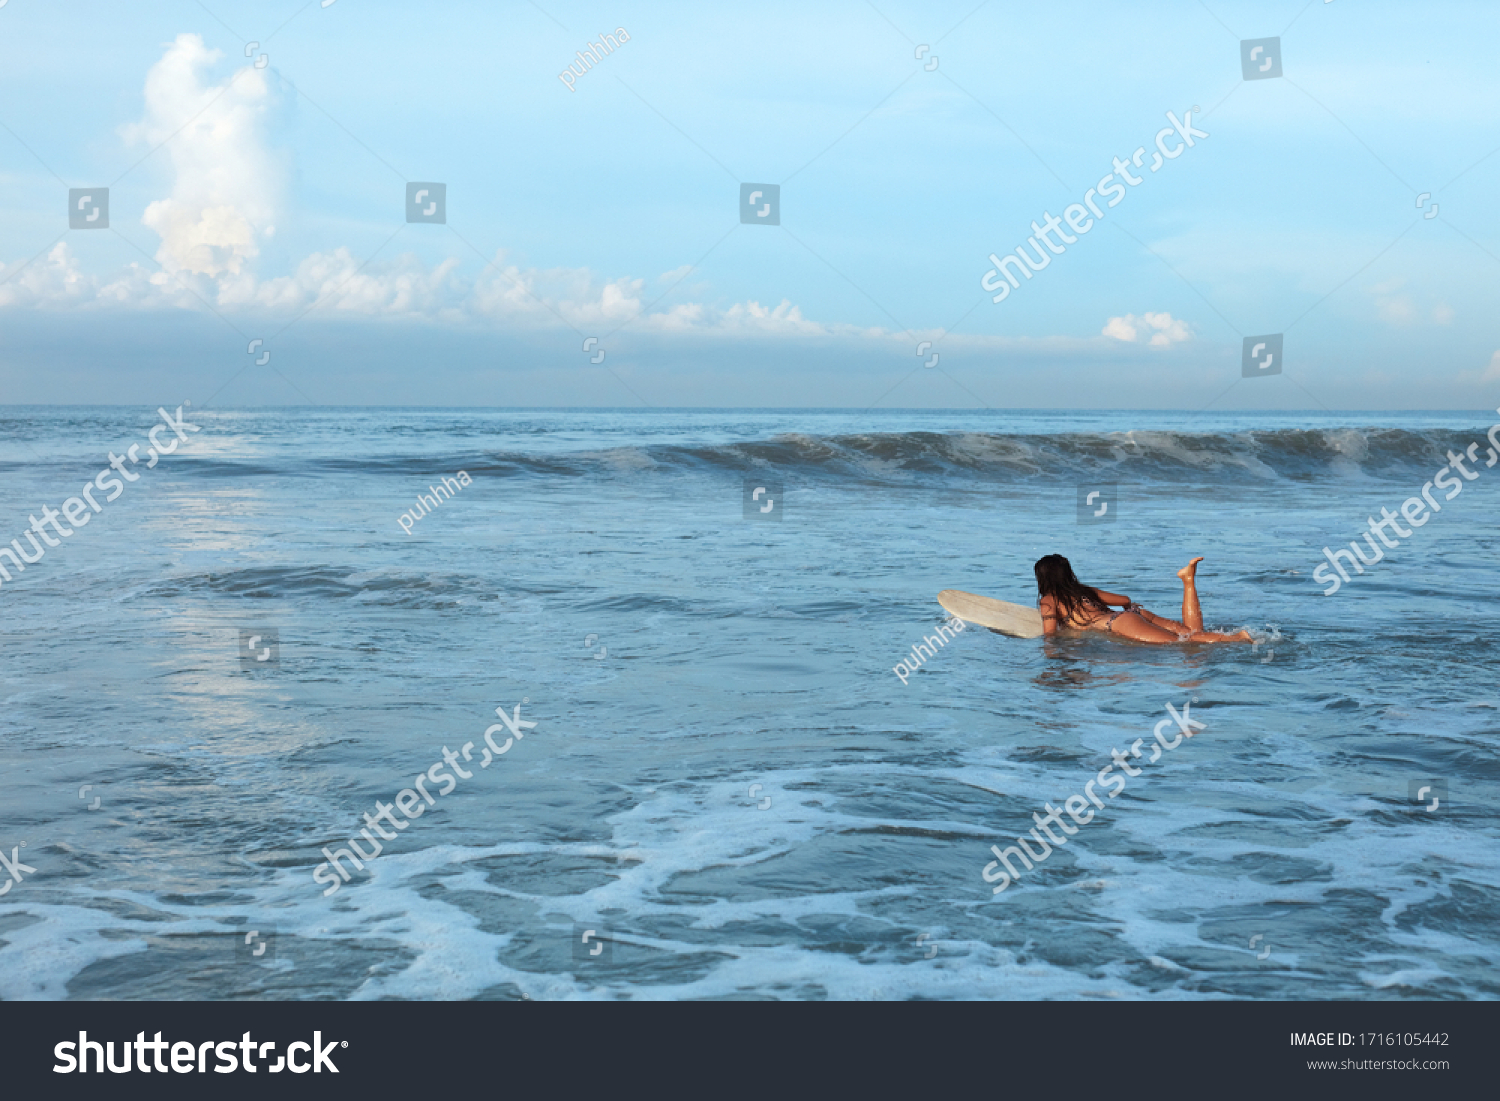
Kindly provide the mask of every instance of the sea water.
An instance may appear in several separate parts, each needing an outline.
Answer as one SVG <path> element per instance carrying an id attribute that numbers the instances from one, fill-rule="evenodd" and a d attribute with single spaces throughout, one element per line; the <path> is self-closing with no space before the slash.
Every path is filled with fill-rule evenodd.
<path id="1" fill-rule="evenodd" d="M 0 408 L 0 542 L 21 534 L 139 442 L 137 479 L 0 588 L 0 878 L 0 998 L 979 998 L 1470 998 L 1500 995 L 1500 791 L 1496 523 L 1500 467 L 1485 469 L 1385 556 L 1328 597 L 1312 571 L 1425 485 L 1497 419 L 1482 413 L 1331 414 L 333 409 L 186 410 L 198 431 L 144 470 L 156 408 Z M 1033 560 L 1064 553 L 1083 579 L 1177 618 L 1180 568 L 1194 555 L 1208 627 L 1252 630 L 1254 645 L 1148 647 L 1097 634 L 1023 642 L 970 626 L 902 681 L 892 666 L 947 619 L 934 597 L 944 587 L 1034 604 Z M 981 874 L 994 855 L 1155 727 L 1169 702 L 1206 726 L 1138 775 L 1049 857 L 997 896 Z M 347 882 L 321 866 L 360 830 L 448 751 L 469 774 L 398 829 Z M 535 724 L 497 757 L 485 748 L 499 710 Z M 448 498 L 435 489 L 462 470 L 471 482 Z M 1099 485 L 1113 514 L 1078 506 Z"/>

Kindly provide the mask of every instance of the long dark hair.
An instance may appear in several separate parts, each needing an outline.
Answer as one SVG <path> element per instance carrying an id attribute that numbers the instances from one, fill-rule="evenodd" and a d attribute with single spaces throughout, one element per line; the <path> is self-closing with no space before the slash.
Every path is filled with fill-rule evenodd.
<path id="1" fill-rule="evenodd" d="M 1081 612 L 1108 610 L 1095 588 L 1082 584 L 1076 576 L 1068 559 L 1062 555 L 1051 554 L 1038 559 L 1034 566 L 1039 597 L 1051 596 L 1056 604 L 1061 626 L 1068 626 L 1075 620 L 1086 618 Z"/>

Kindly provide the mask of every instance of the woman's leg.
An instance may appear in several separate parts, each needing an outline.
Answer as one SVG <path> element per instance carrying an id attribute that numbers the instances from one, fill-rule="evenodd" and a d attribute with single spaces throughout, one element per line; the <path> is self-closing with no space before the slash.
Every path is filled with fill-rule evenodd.
<path id="1" fill-rule="evenodd" d="M 1184 625 L 1192 632 L 1185 641 L 1213 643 L 1236 641 L 1254 641 L 1248 631 L 1242 630 L 1232 635 L 1204 630 L 1201 608 L 1195 583 L 1197 564 L 1203 560 L 1202 556 L 1192 558 L 1188 565 L 1177 572 L 1184 585 L 1182 612 Z"/>
<path id="2" fill-rule="evenodd" d="M 1137 641 L 1156 644 L 1166 644 L 1182 642 L 1211 643 L 1254 641 L 1247 631 L 1242 631 L 1234 635 L 1203 631 L 1189 632 L 1178 623 L 1155 616 L 1148 618 L 1133 611 L 1120 615 L 1106 632 Z M 1165 628 L 1161 623 L 1171 624 Z"/>
<path id="3" fill-rule="evenodd" d="M 1118 616 L 1110 626 L 1109 631 L 1119 636 L 1143 642 L 1161 644 L 1183 641 L 1180 631 L 1161 627 L 1135 612 L 1131 611 Z"/>
<path id="4" fill-rule="evenodd" d="M 1137 605 L 1133 610 L 1148 622 L 1181 635 L 1191 634 L 1191 629 L 1183 623 L 1159 615 Z"/>
<path id="5" fill-rule="evenodd" d="M 1200 604 L 1196 588 L 1195 577 L 1198 563 L 1203 560 L 1202 555 L 1192 559 L 1186 567 L 1178 571 L 1177 576 L 1182 580 L 1184 588 L 1182 606 L 1182 622 L 1194 633 L 1203 633 L 1203 622 Z"/>
<path id="6" fill-rule="evenodd" d="M 1182 641 L 1192 642 L 1213 643 L 1255 641 L 1246 629 L 1235 634 L 1231 635 L 1215 632 L 1201 631 L 1192 634 Z"/>

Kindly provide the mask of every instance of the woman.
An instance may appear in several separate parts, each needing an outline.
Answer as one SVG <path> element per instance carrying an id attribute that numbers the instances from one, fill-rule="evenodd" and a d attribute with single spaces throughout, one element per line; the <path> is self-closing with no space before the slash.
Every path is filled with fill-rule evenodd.
<path id="1" fill-rule="evenodd" d="M 1138 641 L 1150 643 L 1254 641 L 1248 632 L 1243 630 L 1233 635 L 1205 631 L 1195 583 L 1196 568 L 1202 557 L 1196 557 L 1176 574 L 1183 582 L 1182 622 L 1166 619 L 1136 605 L 1127 597 L 1083 585 L 1077 578 L 1067 558 L 1054 554 L 1039 559 L 1034 566 L 1045 635 L 1052 635 L 1062 628 L 1105 631 Z M 1111 607 L 1120 607 L 1120 611 L 1111 612 Z"/>

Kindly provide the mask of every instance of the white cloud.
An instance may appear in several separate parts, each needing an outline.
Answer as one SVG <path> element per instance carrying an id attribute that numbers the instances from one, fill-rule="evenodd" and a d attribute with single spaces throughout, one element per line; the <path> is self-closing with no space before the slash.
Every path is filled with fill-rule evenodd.
<path id="1" fill-rule="evenodd" d="M 1193 335 L 1185 321 L 1175 319 L 1167 312 L 1155 313 L 1147 312 L 1139 317 L 1129 314 L 1110 318 L 1102 330 L 1102 335 L 1124 342 L 1134 343 L 1144 341 L 1154 347 L 1165 347 L 1191 339 Z"/>
<path id="2" fill-rule="evenodd" d="M 1399 288 L 1401 281 L 1395 280 L 1375 288 L 1374 301 L 1379 318 L 1386 323 L 1397 326 L 1410 326 L 1422 320 L 1422 307 L 1408 294 L 1394 293 L 1394 288 Z M 1436 325 L 1449 325 L 1456 316 L 1456 310 L 1443 303 L 1437 303 L 1430 309 L 1430 318 Z"/>
<path id="3" fill-rule="evenodd" d="M 1410 297 L 1405 295 L 1392 295 L 1376 298 L 1377 312 L 1382 321 L 1395 325 L 1408 325 L 1416 319 L 1416 309 Z"/>
<path id="4" fill-rule="evenodd" d="M 147 206 L 142 221 L 163 239 L 156 258 L 168 271 L 185 271 L 213 277 L 241 274 L 247 262 L 258 254 L 257 238 L 272 235 L 280 181 L 277 159 L 267 149 L 263 120 L 271 98 L 265 72 L 246 65 L 221 86 L 205 82 L 205 73 L 222 55 L 206 48 L 199 35 L 180 33 L 147 75 L 145 86 L 145 118 L 121 131 L 127 141 L 150 148 L 166 142 L 159 155 L 168 156 L 175 174 L 172 194 Z"/>
<path id="5" fill-rule="evenodd" d="M 1367 288 L 1374 301 L 1378 317 L 1388 324 L 1399 326 L 1410 326 L 1420 321 L 1424 310 L 1410 294 L 1402 293 L 1406 280 L 1399 276 Z M 1456 311 L 1445 303 L 1439 302 L 1430 307 L 1430 317 L 1433 322 L 1440 325 L 1450 324 L 1456 316 Z"/>
<path id="6" fill-rule="evenodd" d="M 304 257 L 293 274 L 258 281 L 251 273 L 222 273 L 217 279 L 182 268 L 170 274 L 135 263 L 105 280 L 84 272 L 65 241 L 0 285 L 0 307 L 69 308 L 200 308 L 206 300 L 227 315 L 247 312 L 295 315 L 317 304 L 317 314 L 401 317 L 456 323 L 485 322 L 521 329 L 572 327 L 580 331 L 616 328 L 628 321 L 639 332 L 735 335 L 838 336 L 886 339 L 892 336 L 881 328 L 815 322 L 787 299 L 772 307 L 753 300 L 721 307 L 695 302 L 681 303 L 645 312 L 644 279 L 626 277 L 604 280 L 585 269 L 534 269 L 505 264 L 503 249 L 489 267 L 472 278 L 459 272 L 460 257 L 448 257 L 430 268 L 411 252 L 365 264 L 345 247 Z"/>
<path id="7" fill-rule="evenodd" d="M 1497 350 L 1492 356 L 1488 366 L 1480 378 L 1480 383 L 1491 383 L 1500 382 L 1500 350 Z"/>
<path id="8" fill-rule="evenodd" d="M 16 305 L 46 306 L 71 305 L 93 300 L 97 293 L 97 284 L 81 271 L 66 242 L 59 242 L 42 257 L 21 268 L 19 263 L 11 266 L 5 282 L 0 284 L 0 307 Z"/>
<path id="9" fill-rule="evenodd" d="M 682 301 L 646 313 L 647 303 L 674 289 L 704 291 L 701 285 L 678 286 L 694 270 L 687 264 L 655 277 L 659 290 L 646 294 L 648 279 L 628 276 L 604 278 L 585 268 L 525 268 L 505 262 L 505 250 L 498 250 L 492 263 L 469 277 L 459 272 L 460 258 L 447 258 L 430 268 L 412 253 L 364 262 L 344 247 L 305 256 L 290 274 L 268 277 L 253 270 L 261 240 L 273 234 L 284 175 L 266 137 L 266 117 L 274 107 L 274 92 L 262 70 L 244 66 L 222 84 L 211 83 L 207 74 L 222 55 L 205 47 L 199 35 L 184 33 L 171 42 L 145 79 L 145 117 L 121 130 L 124 139 L 169 160 L 173 172 L 170 196 L 149 203 L 141 220 L 162 238 L 156 256 L 162 271 L 135 263 L 103 279 L 83 272 L 64 242 L 0 287 L 0 306 L 201 309 L 205 301 L 228 315 L 249 310 L 295 316 L 316 303 L 319 314 L 406 317 L 455 323 L 486 322 L 521 328 L 568 326 L 586 332 L 612 330 L 628 322 L 638 330 L 658 333 L 889 338 L 884 329 L 811 321 L 788 299 L 770 307 L 753 300 L 722 307 Z"/>

